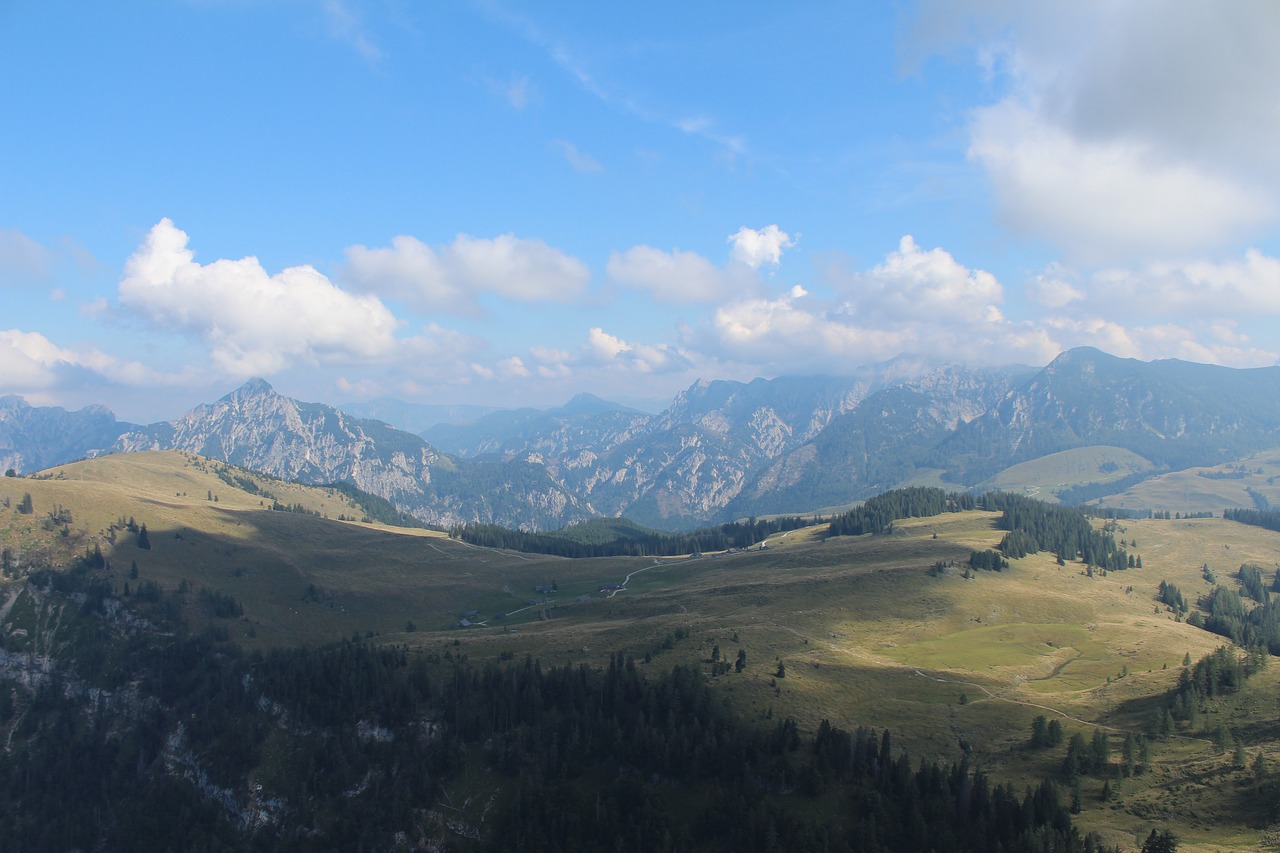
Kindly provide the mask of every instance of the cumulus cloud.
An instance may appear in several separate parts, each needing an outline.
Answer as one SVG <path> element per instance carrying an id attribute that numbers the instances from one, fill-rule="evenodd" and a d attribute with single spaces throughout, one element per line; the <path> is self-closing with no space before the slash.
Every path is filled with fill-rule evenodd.
<path id="1" fill-rule="evenodd" d="M 856 273 L 837 284 L 844 300 L 840 311 L 857 317 L 860 321 L 883 320 L 891 323 L 914 322 L 948 322 L 967 323 L 997 321 L 1002 318 L 997 304 L 1003 300 L 1003 288 L 991 272 L 967 269 L 941 248 L 922 250 L 908 234 L 901 239 L 897 251 L 889 253 L 883 262 L 865 273 Z"/>
<path id="2" fill-rule="evenodd" d="M 659 302 L 678 303 L 712 302 L 721 298 L 728 292 L 730 283 L 724 271 L 698 253 L 678 250 L 666 251 L 640 244 L 622 252 L 612 252 L 605 270 L 611 280 L 623 286 L 646 292 Z"/>
<path id="3" fill-rule="evenodd" d="M 943 249 L 923 250 L 907 235 L 880 265 L 860 272 L 834 271 L 830 279 L 837 298 L 821 299 L 798 285 L 779 296 L 738 299 L 717 307 L 707 328 L 695 336 L 699 348 L 724 360 L 766 366 L 772 371 L 833 371 L 833 365 L 851 365 L 889 358 L 903 352 L 921 352 L 953 357 L 1044 363 L 1061 349 L 1045 328 L 1008 320 L 999 307 L 1004 290 L 991 273 L 966 268 Z"/>
<path id="4" fill-rule="evenodd" d="M 344 278 L 362 290 L 405 300 L 427 310 L 468 313 L 478 311 L 477 296 L 487 292 L 520 302 L 570 301 L 581 295 L 590 281 L 590 272 L 584 263 L 536 239 L 520 239 L 509 233 L 489 240 L 461 234 L 448 246 L 434 248 L 411 236 L 394 237 L 390 248 L 369 248 L 360 244 L 347 248 Z"/>
<path id="5" fill-rule="evenodd" d="M 752 293 L 760 289 L 760 280 L 755 272 L 762 266 L 778 264 L 785 249 L 795 245 L 792 237 L 774 224 L 759 230 L 743 227 L 726 239 L 730 246 L 730 262 L 722 268 L 696 252 L 677 250 L 666 251 L 645 245 L 635 246 L 623 252 L 614 252 L 609 258 L 606 270 L 610 279 L 620 285 L 649 293 L 656 301 L 668 303 L 690 303 L 717 302 L 729 297 Z"/>
<path id="6" fill-rule="evenodd" d="M 667 344 L 653 344 L 637 342 L 629 342 L 609 333 L 598 327 L 592 327 L 582 348 L 585 363 L 592 365 L 623 369 L 640 374 L 662 373 L 683 369 L 688 366 L 688 358 L 676 348 Z"/>
<path id="7" fill-rule="evenodd" d="M 1280 195 L 1280 163 L 1273 142 L 1280 130 L 1280 53 L 1274 50 L 1274 34 L 1280 27 L 1280 6 L 1261 0 L 1179 7 L 1173 14 L 1152 15 L 1149 7 L 1090 0 L 1067 4 L 926 1 L 921 4 L 909 48 L 919 56 L 958 45 L 972 49 L 1002 95 L 972 115 L 970 156 L 989 173 L 1004 220 L 1023 233 L 1052 240 L 1083 262 L 1129 262 L 1150 251 L 1173 255 L 1232 242 L 1275 216 Z"/>
<path id="8" fill-rule="evenodd" d="M 0 376 L 4 377 L 4 389 L 10 392 L 19 392 L 49 389 L 57 386 L 66 372 L 84 367 L 81 358 L 73 352 L 60 348 L 40 333 L 12 329 L 0 332 Z"/>
<path id="9" fill-rule="evenodd" d="M 1256 319 L 1280 317 L 1280 260 L 1250 248 L 1239 260 L 1220 262 L 1202 260 L 1179 262 L 1154 262 L 1135 267 L 1110 267 L 1083 274 L 1060 265 L 1054 265 L 1027 284 L 1027 292 L 1047 307 L 1057 309 L 1072 305 L 1076 310 L 1087 313 L 1121 313 L 1150 320 L 1160 318 L 1184 322 L 1198 322 L 1207 317 Z"/>
<path id="10" fill-rule="evenodd" d="M 60 402 L 60 391 L 83 388 L 100 389 L 102 383 L 127 386 L 143 386 L 170 385 L 189 380 L 190 375 L 159 372 L 136 362 L 123 360 L 91 347 L 73 349 L 59 346 L 41 333 L 10 329 L 0 331 L 0 393 L 20 393 L 35 405 L 54 405 Z"/>
<path id="11" fill-rule="evenodd" d="M 205 266 L 195 262 L 186 234 L 166 218 L 151 229 L 141 247 L 128 260 L 119 287 L 119 303 L 141 318 L 161 328 L 198 336 L 209 346 L 212 361 L 225 372 L 240 376 L 270 374 L 294 362 L 367 360 L 383 358 L 392 351 L 397 320 L 376 297 L 348 294 L 310 266 L 293 267 L 269 275 L 254 256 L 238 260 L 217 260 Z"/>
<path id="12" fill-rule="evenodd" d="M 780 262 L 783 250 L 795 246 L 795 241 L 774 223 L 758 231 L 744 226 L 726 240 L 732 245 L 731 254 L 732 258 L 754 269 L 767 265 L 777 266 Z"/>

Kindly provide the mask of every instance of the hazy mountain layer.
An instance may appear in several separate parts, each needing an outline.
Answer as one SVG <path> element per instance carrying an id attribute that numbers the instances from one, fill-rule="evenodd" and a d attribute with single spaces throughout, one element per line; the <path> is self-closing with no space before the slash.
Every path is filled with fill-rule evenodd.
<path id="1" fill-rule="evenodd" d="M 1155 471 L 1218 463 L 1280 444 L 1280 367 L 1242 370 L 1170 360 L 1145 363 L 1085 348 L 1064 353 L 1044 368 L 976 368 L 901 358 L 845 376 L 699 382 L 677 395 L 665 410 L 653 416 L 585 394 L 556 409 L 497 410 L 466 424 L 436 425 L 422 437 L 318 403 L 304 403 L 279 395 L 263 380 L 252 380 L 219 401 L 199 406 L 171 422 L 142 427 L 119 423 L 101 407 L 74 412 L 33 408 L 13 396 L 0 403 L 0 452 L 7 464 L 26 472 L 97 452 L 177 448 L 310 484 L 347 480 L 428 521 L 444 525 L 473 521 L 544 529 L 595 516 L 627 516 L 647 525 L 672 529 L 766 513 L 802 513 L 859 499 L 915 478 L 940 475 L 959 486 L 973 486 L 1013 465 L 1074 448 L 1103 445 L 1138 453 Z"/>

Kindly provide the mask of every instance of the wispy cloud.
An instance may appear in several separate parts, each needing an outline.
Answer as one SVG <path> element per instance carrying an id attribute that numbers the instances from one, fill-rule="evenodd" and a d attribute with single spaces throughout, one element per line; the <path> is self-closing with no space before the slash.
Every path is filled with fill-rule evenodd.
<path id="1" fill-rule="evenodd" d="M 572 143 L 559 139 L 555 144 L 560 149 L 568 163 L 576 170 L 583 173 L 598 173 L 603 171 L 603 166 L 594 157 L 581 151 Z"/>
<path id="2" fill-rule="evenodd" d="M 748 154 L 748 144 L 744 137 L 720 130 L 714 120 L 706 116 L 671 116 L 660 109 L 649 106 L 638 96 L 626 93 L 603 81 L 561 40 L 551 35 L 527 17 L 505 8 L 495 2 L 488 2 L 483 7 L 490 19 L 515 32 L 527 42 L 539 48 L 581 88 L 607 106 L 650 124 L 665 126 L 713 143 L 734 157 Z"/>
<path id="3" fill-rule="evenodd" d="M 321 8 L 329 36 L 335 40 L 351 47 L 368 63 L 376 64 L 383 59 L 384 53 L 368 34 L 360 17 L 349 9 L 341 0 L 323 0 Z"/>

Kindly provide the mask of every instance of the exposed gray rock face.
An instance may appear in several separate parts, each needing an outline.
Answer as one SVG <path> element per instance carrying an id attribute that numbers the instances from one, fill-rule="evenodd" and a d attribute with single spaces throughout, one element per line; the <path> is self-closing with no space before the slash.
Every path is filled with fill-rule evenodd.
<path id="1" fill-rule="evenodd" d="M 20 396 L 0 396 L 0 472 L 12 468 L 18 473 L 28 473 L 85 456 L 92 450 L 110 444 L 122 431 L 134 428 L 132 424 L 118 422 L 110 409 L 97 405 L 70 412 L 60 407 L 32 407 Z"/>
<path id="2" fill-rule="evenodd" d="M 1161 466 L 1174 469 L 1219 463 L 1280 444 L 1280 367 L 1237 369 L 1172 360 L 1148 362 L 1119 358 L 1088 347 L 1065 351 L 1036 375 L 938 446 L 938 456 L 959 480 L 978 481 L 1014 464 L 1070 448 L 1110 444 L 1130 450 Z"/>
<path id="3" fill-rule="evenodd" d="M 558 526 L 583 516 L 572 497 L 535 466 L 508 464 L 496 466 L 456 461 L 439 453 L 418 436 L 391 428 L 380 421 L 359 419 L 324 404 L 304 403 L 280 395 L 264 380 L 254 379 L 214 403 L 201 405 L 171 422 L 148 426 L 121 435 L 110 448 L 113 453 L 176 448 L 291 480 L 314 484 L 348 481 L 429 522 L 446 526 L 468 522 L 499 523 L 522 527 Z"/>
<path id="4" fill-rule="evenodd" d="M 1031 369 L 977 370 L 905 357 L 843 377 L 786 377 L 748 382 L 700 381 L 676 396 L 668 408 L 655 416 L 600 408 L 587 412 L 523 410 L 493 414 L 474 423 L 430 431 L 447 447 L 464 455 L 492 454 L 497 458 L 530 460 L 542 465 L 592 513 L 623 516 L 658 527 L 685 527 L 766 512 L 797 512 L 856 499 L 911 475 L 915 462 L 951 431 L 984 412 L 1008 392 L 1016 378 L 1031 374 Z M 867 405 L 891 406 L 893 415 L 867 416 Z"/>

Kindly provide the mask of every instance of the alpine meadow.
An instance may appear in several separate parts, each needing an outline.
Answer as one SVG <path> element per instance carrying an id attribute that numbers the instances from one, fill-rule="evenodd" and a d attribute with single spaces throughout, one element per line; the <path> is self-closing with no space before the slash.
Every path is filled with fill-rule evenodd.
<path id="1" fill-rule="evenodd" d="M 415 851 L 1195 853 L 1280 849 L 1280 589 L 1280 13 L 1265 0 L 1170 5 L 943 2 L 605 5 L 375 0 L 132 0 L 121 5 L 17 0 L 0 6 L 0 850 L 41 851 Z"/>

